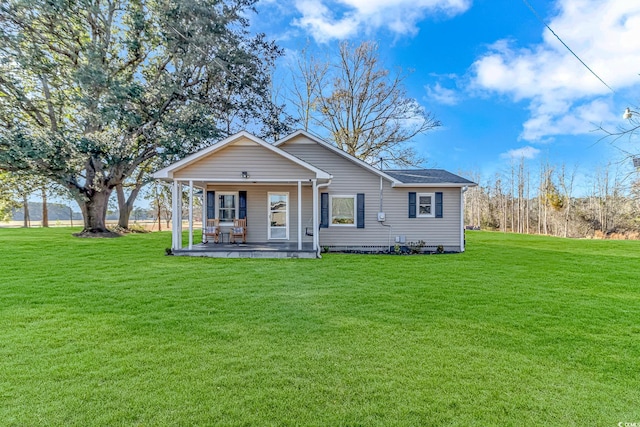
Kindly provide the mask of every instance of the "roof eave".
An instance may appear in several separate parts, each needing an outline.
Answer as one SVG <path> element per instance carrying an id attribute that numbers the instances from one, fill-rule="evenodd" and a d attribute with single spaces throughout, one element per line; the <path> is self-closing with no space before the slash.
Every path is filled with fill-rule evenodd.
<path id="1" fill-rule="evenodd" d="M 391 185 L 395 188 L 398 187 L 398 188 L 415 187 L 421 187 L 425 188 L 430 187 L 459 188 L 468 187 L 474 187 L 478 185 L 475 183 L 402 183 L 398 182 Z"/>
<path id="2" fill-rule="evenodd" d="M 152 174 L 153 179 L 158 180 L 170 180 L 172 179 L 173 173 L 171 172 L 167 172 L 166 168 L 158 171 Z"/>

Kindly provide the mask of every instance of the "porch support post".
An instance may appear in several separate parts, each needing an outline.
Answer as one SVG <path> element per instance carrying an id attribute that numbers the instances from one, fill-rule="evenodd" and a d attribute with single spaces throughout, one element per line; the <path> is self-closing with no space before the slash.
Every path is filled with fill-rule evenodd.
<path id="1" fill-rule="evenodd" d="M 183 221 L 183 217 L 182 213 L 183 207 L 183 182 L 179 181 L 178 184 L 178 191 L 176 199 L 177 207 L 176 217 L 177 222 L 176 233 L 177 235 L 178 245 L 177 249 L 182 249 L 183 243 L 182 231 Z"/>
<path id="2" fill-rule="evenodd" d="M 189 236 L 189 242 L 188 247 L 191 251 L 193 247 L 193 180 L 189 180 L 189 204 L 188 208 Z"/>
<path id="3" fill-rule="evenodd" d="M 298 224 L 298 235 L 297 239 L 298 245 L 298 250 L 302 250 L 302 189 L 301 180 L 298 180 L 297 185 L 297 202 Z"/>
<path id="4" fill-rule="evenodd" d="M 318 221 L 318 197 L 317 180 L 313 178 L 312 182 L 313 204 L 313 215 L 312 213 L 313 221 L 313 250 L 317 252 L 318 248 L 319 236 L 318 237 L 319 232 Z"/>
<path id="5" fill-rule="evenodd" d="M 174 180 L 172 190 L 172 249 L 180 249 L 181 243 L 179 240 L 178 228 L 178 223 L 179 215 L 178 210 L 179 205 L 178 203 L 179 197 L 179 193 L 178 188 L 179 184 L 178 180 Z"/>
<path id="6" fill-rule="evenodd" d="M 207 188 L 206 183 L 202 189 L 202 198 L 201 202 L 202 210 L 202 232 L 201 241 L 205 243 L 205 228 L 207 224 L 207 200 L 206 202 L 207 194 Z"/>

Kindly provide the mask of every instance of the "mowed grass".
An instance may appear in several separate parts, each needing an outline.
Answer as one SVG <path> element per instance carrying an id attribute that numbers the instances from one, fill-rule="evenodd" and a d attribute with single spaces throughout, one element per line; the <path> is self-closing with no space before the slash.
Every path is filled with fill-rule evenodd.
<path id="1" fill-rule="evenodd" d="M 462 425 L 537 425 L 614 426 L 621 422 L 640 422 L 640 242 L 585 241 L 479 232 L 468 233 L 468 252 L 454 255 L 410 256 L 328 254 L 319 260 L 214 259 L 164 256 L 171 237 L 166 233 L 131 235 L 117 239 L 78 239 L 71 236 L 72 229 L 0 229 L 0 425 L 146 425 Z"/>

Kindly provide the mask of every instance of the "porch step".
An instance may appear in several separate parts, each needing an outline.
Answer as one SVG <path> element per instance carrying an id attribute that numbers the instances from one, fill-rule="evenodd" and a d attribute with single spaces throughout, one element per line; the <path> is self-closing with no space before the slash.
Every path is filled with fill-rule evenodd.
<path id="1" fill-rule="evenodd" d="M 310 243 L 304 242 L 302 250 L 297 250 L 297 243 L 242 243 L 238 244 L 220 243 L 218 244 L 210 242 L 208 243 L 201 243 L 193 245 L 192 249 L 184 248 L 173 250 L 173 254 L 177 256 L 190 256 L 220 258 L 316 258 L 317 256 Z"/>
<path id="2" fill-rule="evenodd" d="M 315 251 L 269 251 L 259 250 L 237 251 L 204 251 L 174 250 L 173 254 L 177 256 L 209 257 L 212 258 L 302 258 L 309 259 L 317 257 Z"/>

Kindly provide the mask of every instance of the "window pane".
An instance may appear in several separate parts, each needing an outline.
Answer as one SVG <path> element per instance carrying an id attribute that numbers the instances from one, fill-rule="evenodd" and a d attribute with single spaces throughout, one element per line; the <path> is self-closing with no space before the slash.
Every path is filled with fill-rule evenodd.
<path id="1" fill-rule="evenodd" d="M 286 224 L 286 212 L 275 212 L 271 214 L 271 226 L 276 227 L 284 227 Z"/>
<path id="2" fill-rule="evenodd" d="M 236 209 L 235 200 L 236 198 L 234 194 L 223 194 L 218 196 L 218 204 L 219 212 L 218 216 L 221 221 L 225 222 L 229 222 L 233 221 L 236 217 Z"/>
<path id="3" fill-rule="evenodd" d="M 221 221 L 232 221 L 235 217 L 235 209 L 220 209 L 219 213 L 219 217 Z"/>
<path id="4" fill-rule="evenodd" d="M 273 210 L 286 210 L 286 208 L 287 196 L 283 195 L 271 195 L 270 198 L 270 209 Z"/>
<path id="5" fill-rule="evenodd" d="M 431 195 L 423 194 L 418 196 L 418 216 L 432 216 L 432 208 L 433 196 Z"/>
<path id="6" fill-rule="evenodd" d="M 354 197 L 343 198 L 335 197 L 332 200 L 332 224 L 354 224 Z"/>
<path id="7" fill-rule="evenodd" d="M 220 195 L 219 198 L 219 206 L 221 209 L 224 208 L 235 208 L 235 195 Z"/>
<path id="8" fill-rule="evenodd" d="M 429 205 L 420 205 L 419 215 L 427 215 L 431 214 L 431 206 Z"/>
<path id="9" fill-rule="evenodd" d="M 271 228 L 271 238 L 277 239 L 278 238 L 286 238 L 286 228 Z"/>

